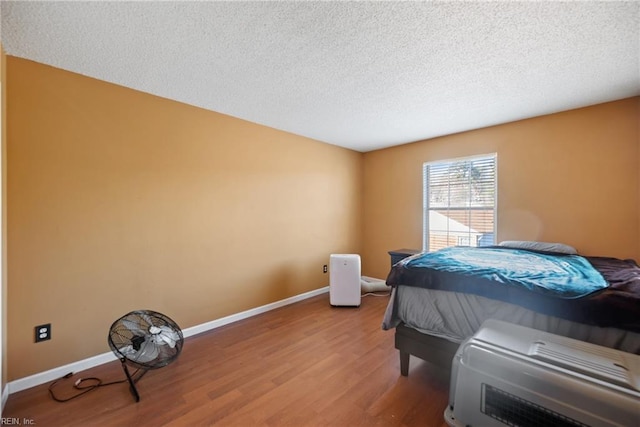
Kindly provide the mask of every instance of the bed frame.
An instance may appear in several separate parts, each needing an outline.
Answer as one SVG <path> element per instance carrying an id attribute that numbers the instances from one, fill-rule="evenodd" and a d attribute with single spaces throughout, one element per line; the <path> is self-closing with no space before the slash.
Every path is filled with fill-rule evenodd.
<path id="1" fill-rule="evenodd" d="M 401 375 L 408 376 L 410 356 L 412 355 L 450 370 L 452 365 L 452 360 L 459 346 L 460 345 L 444 339 L 422 333 L 401 323 L 396 327 L 395 336 L 395 348 L 399 350 Z M 399 249 L 388 252 L 391 258 L 391 268 L 396 263 L 409 256 L 420 253 L 420 250 L 414 249 Z"/>
<path id="2" fill-rule="evenodd" d="M 410 356 L 412 355 L 450 370 L 452 365 L 452 361 L 459 344 L 447 340 L 422 333 L 402 323 L 396 327 L 395 334 L 395 347 L 399 350 L 400 358 L 400 367 L 401 375 L 408 376 Z"/>

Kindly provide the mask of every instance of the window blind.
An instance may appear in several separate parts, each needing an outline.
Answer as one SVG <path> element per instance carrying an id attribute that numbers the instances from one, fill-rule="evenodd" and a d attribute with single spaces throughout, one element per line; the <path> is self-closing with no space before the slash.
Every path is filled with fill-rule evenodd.
<path id="1" fill-rule="evenodd" d="M 423 168 L 423 250 L 432 251 L 450 246 L 486 246 L 495 244 L 496 206 L 497 178 L 496 180 L 497 158 L 496 153 L 472 158 L 449 160 L 451 161 L 424 163 Z"/>

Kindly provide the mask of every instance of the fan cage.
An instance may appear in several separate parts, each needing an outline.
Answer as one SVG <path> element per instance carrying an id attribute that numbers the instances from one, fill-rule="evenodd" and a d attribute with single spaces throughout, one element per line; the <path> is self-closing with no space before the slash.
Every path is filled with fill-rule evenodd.
<path id="1" fill-rule="evenodd" d="M 177 323 L 165 315 L 151 310 L 138 310 L 128 313 L 117 320 L 111 325 L 108 339 L 108 344 L 117 357 L 131 366 L 145 370 L 161 368 L 169 364 L 175 360 L 182 350 L 184 338 L 181 330 Z M 152 326 L 169 328 L 178 337 L 173 348 L 169 344 L 157 345 L 158 355 L 149 361 L 142 362 L 122 351 L 128 347 L 138 345 L 135 341 L 143 337 L 146 341 L 150 334 L 149 330 Z M 136 325 L 136 329 L 132 329 L 130 325 Z"/>

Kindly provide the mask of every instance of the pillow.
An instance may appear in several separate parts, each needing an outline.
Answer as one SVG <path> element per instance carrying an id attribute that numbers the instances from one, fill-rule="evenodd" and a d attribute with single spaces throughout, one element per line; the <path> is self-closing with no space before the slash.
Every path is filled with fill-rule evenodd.
<path id="1" fill-rule="evenodd" d="M 498 244 L 501 246 L 508 247 L 518 249 L 524 249 L 558 253 L 574 255 L 578 254 L 577 250 L 574 247 L 560 243 L 555 243 L 531 241 L 503 241 Z"/>

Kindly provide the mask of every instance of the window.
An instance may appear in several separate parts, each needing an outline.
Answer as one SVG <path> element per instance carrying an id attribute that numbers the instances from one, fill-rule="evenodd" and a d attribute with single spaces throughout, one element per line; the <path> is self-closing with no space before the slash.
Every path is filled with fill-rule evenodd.
<path id="1" fill-rule="evenodd" d="M 496 153 L 472 158 L 458 159 L 441 162 L 432 162 L 423 164 L 423 251 L 433 251 L 450 246 L 487 246 L 495 244 L 496 206 L 497 183 L 496 174 L 497 158 Z"/>

